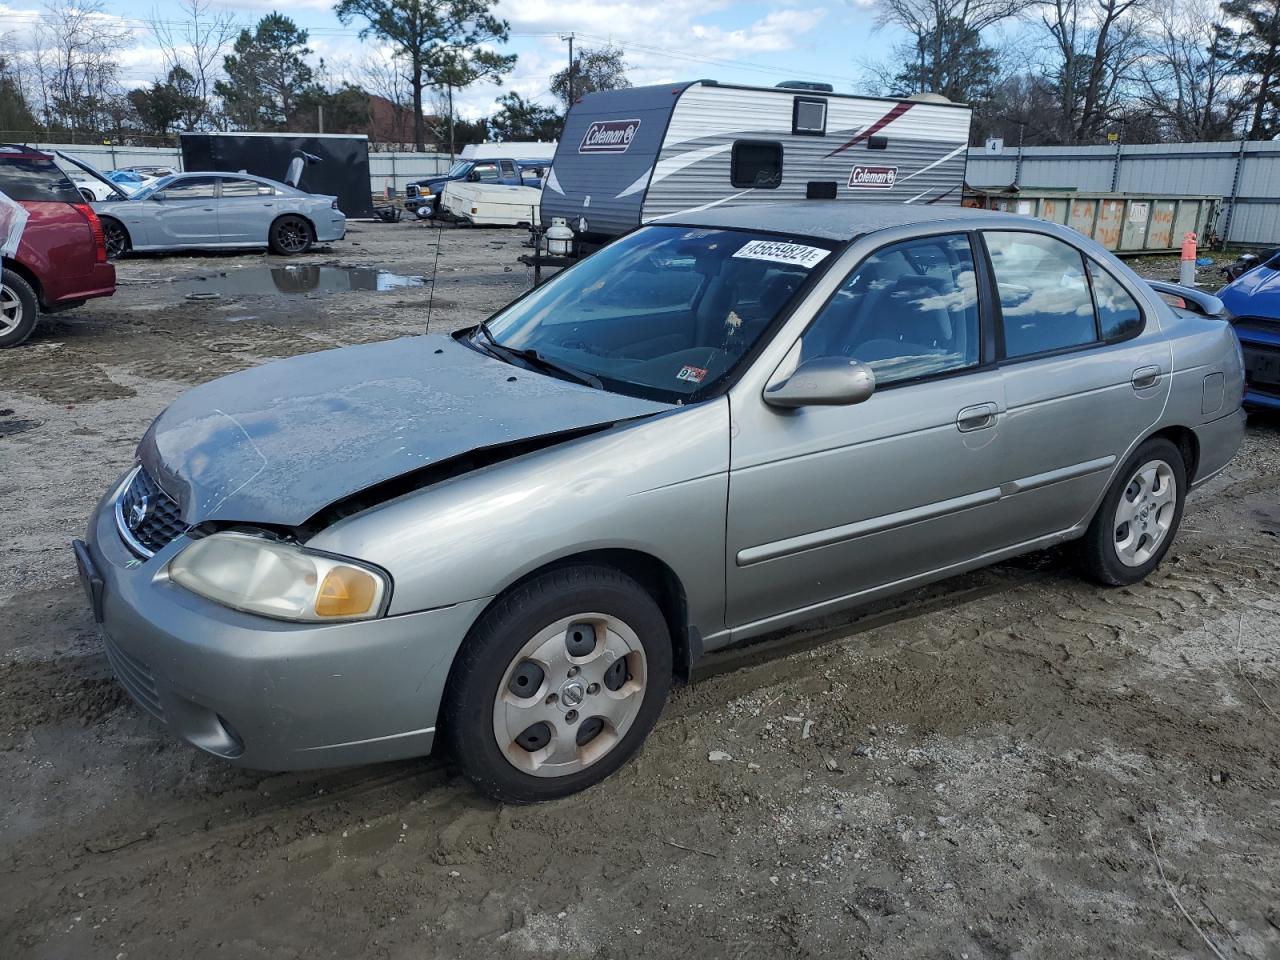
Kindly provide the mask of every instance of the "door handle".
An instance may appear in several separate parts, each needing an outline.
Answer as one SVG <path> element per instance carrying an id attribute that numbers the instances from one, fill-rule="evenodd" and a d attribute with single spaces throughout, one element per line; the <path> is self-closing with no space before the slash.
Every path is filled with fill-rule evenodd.
<path id="1" fill-rule="evenodd" d="M 1133 371 L 1131 379 L 1132 386 L 1136 389 L 1143 389 L 1151 387 L 1158 383 L 1160 376 L 1160 367 L 1153 365 L 1141 367 Z"/>
<path id="2" fill-rule="evenodd" d="M 969 432 L 989 428 L 997 422 L 998 408 L 995 403 L 988 402 L 968 406 L 959 411 L 956 418 L 956 424 L 959 432 Z"/>

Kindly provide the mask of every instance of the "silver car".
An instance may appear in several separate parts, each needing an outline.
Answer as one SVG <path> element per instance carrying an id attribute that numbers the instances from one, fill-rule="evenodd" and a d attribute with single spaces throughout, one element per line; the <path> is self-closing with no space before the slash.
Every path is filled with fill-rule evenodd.
<path id="1" fill-rule="evenodd" d="M 249 174 L 194 172 L 164 176 L 129 194 L 85 162 L 60 152 L 59 156 L 93 177 L 116 198 L 92 203 L 102 223 L 108 256 L 114 260 L 131 251 L 154 252 L 199 249 L 268 248 L 276 254 L 293 255 L 307 252 L 316 243 L 334 242 L 345 237 L 346 221 L 335 196 L 311 194 L 288 184 Z"/>
<path id="2" fill-rule="evenodd" d="M 1075 539 L 1083 569 L 1101 584 L 1130 584 L 1149 574 L 1171 546 L 1188 491 L 1223 470 L 1241 442 L 1243 369 L 1234 333 L 1202 295 L 1176 310 L 1100 246 L 1063 227 L 1013 215 L 904 205 L 813 204 L 748 206 L 681 215 L 637 229 L 465 332 L 362 345 L 278 361 L 194 388 L 171 405 L 144 435 L 136 464 L 108 490 L 75 550 L 112 665 L 131 696 L 183 739 L 241 765 L 274 769 L 350 764 L 427 754 L 439 740 L 483 792 L 519 802 L 565 795 L 606 777 L 636 751 L 658 717 L 673 678 L 688 678 L 704 652 L 1032 550 Z"/>

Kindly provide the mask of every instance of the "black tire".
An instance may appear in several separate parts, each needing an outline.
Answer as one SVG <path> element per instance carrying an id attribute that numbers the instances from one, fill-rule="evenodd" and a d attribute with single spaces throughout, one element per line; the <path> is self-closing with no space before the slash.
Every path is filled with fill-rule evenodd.
<path id="1" fill-rule="evenodd" d="M 31 285 L 19 274 L 9 269 L 4 269 L 0 278 L 0 348 L 14 347 L 26 341 L 36 326 L 38 311 L 38 299 Z"/>
<path id="2" fill-rule="evenodd" d="M 273 253 L 284 256 L 302 255 L 309 251 L 314 242 L 314 232 L 309 222 L 303 217 L 295 215 L 280 216 L 272 225 L 269 234 L 269 245 Z"/>
<path id="3" fill-rule="evenodd" d="M 1178 530 L 1184 509 L 1187 490 L 1187 467 L 1180 449 L 1168 439 L 1157 437 L 1146 441 L 1132 454 L 1118 472 L 1081 543 L 1079 555 L 1083 570 L 1089 577 L 1102 584 L 1110 586 L 1129 585 L 1142 580 L 1158 566 L 1171 546 Z M 1141 467 L 1154 463 L 1166 464 L 1174 484 L 1172 510 L 1169 525 L 1148 557 L 1136 564 L 1123 561 L 1118 543 L 1118 512 L 1122 498 L 1128 499 L 1134 488 L 1135 474 Z M 1158 510 L 1153 516 L 1159 521 L 1160 514 Z"/>
<path id="4" fill-rule="evenodd" d="M 110 217 L 100 217 L 103 231 L 105 246 L 108 258 L 113 261 L 119 259 L 128 253 L 131 248 L 131 239 L 127 230 L 121 222 Z"/>
<path id="5" fill-rule="evenodd" d="M 501 597 L 482 617 L 469 634 L 452 667 L 441 715 L 444 743 L 455 762 L 481 793 L 498 800 L 520 803 L 544 801 L 572 794 L 595 784 L 612 774 L 638 750 L 662 711 L 671 684 L 672 648 L 667 622 L 654 599 L 633 580 L 612 567 L 583 564 L 555 569 L 533 578 Z M 559 776 L 539 776 L 518 768 L 505 754 L 495 731 L 495 706 L 502 682 L 525 643 L 560 620 L 590 612 L 614 617 L 627 625 L 643 647 L 646 674 L 639 707 L 622 736 L 603 754 L 578 771 Z"/>

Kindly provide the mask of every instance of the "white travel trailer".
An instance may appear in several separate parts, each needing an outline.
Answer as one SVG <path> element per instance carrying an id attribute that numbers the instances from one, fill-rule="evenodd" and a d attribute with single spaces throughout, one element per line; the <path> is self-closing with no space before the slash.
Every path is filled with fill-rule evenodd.
<path id="1" fill-rule="evenodd" d="M 861 97 L 793 86 L 757 88 L 700 81 L 590 93 L 571 108 L 542 196 L 541 222 L 564 217 L 581 244 L 596 245 L 657 217 L 727 204 L 818 199 L 960 205 L 970 127 L 970 108 L 933 94 L 903 99 Z"/>
<path id="2" fill-rule="evenodd" d="M 542 141 L 520 142 L 513 141 L 509 142 L 492 142 L 464 145 L 459 159 L 491 159 L 550 160 L 554 155 L 557 148 L 557 141 Z"/>

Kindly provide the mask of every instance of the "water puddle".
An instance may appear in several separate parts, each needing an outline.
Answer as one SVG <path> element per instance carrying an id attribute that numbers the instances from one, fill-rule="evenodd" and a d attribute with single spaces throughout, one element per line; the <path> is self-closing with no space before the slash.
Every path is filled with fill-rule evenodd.
<path id="1" fill-rule="evenodd" d="M 212 300 L 244 295 L 334 294 L 356 291 L 385 292 L 425 286 L 425 277 L 397 274 L 380 268 L 301 264 L 303 265 L 248 267 L 174 281 L 172 288 L 179 296 L 193 300 Z"/>

